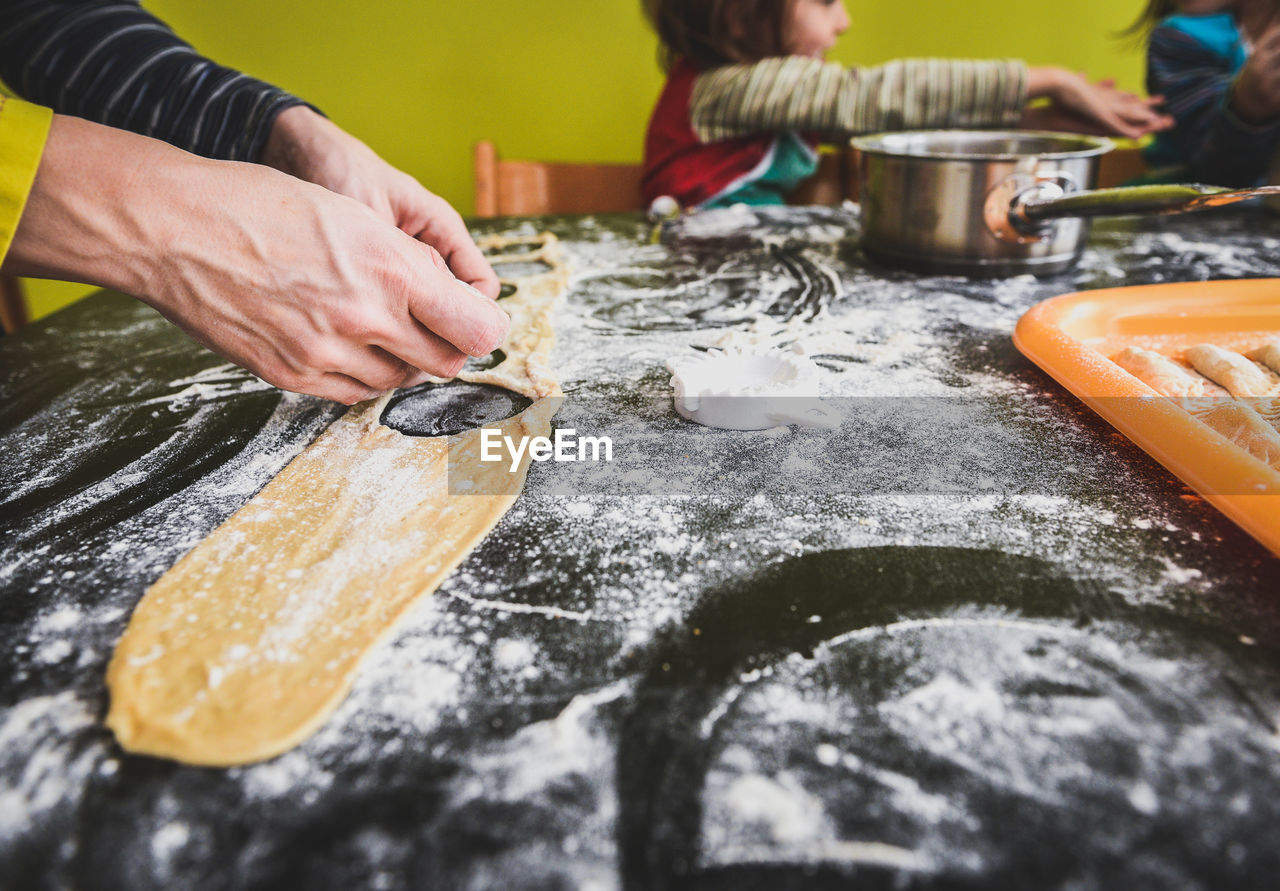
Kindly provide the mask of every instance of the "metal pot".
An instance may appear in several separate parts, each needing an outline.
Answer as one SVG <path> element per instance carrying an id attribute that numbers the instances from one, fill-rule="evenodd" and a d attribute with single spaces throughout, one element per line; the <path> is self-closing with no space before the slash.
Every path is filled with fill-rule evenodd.
<path id="1" fill-rule="evenodd" d="M 1202 209 L 1280 192 L 1280 187 L 1234 190 L 1198 185 L 1158 185 L 1094 190 L 1100 157 L 1115 146 L 1110 139 L 1048 132 L 939 130 L 886 133 L 854 138 L 852 144 L 859 152 L 863 250 L 874 260 L 919 271 L 986 276 L 1057 273 L 1074 266 L 1085 248 L 1091 216 L 1174 213 Z"/>

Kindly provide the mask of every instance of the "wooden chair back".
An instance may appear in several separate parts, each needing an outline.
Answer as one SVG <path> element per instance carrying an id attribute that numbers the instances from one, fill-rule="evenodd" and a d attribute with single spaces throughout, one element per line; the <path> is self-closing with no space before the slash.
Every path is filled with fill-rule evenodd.
<path id="1" fill-rule="evenodd" d="M 5 333 L 12 333 L 26 324 L 29 319 L 20 280 L 9 276 L 0 276 L 0 328 Z"/>
<path id="2" fill-rule="evenodd" d="M 499 159 L 492 141 L 477 142 L 474 150 L 475 210 L 477 216 L 594 213 L 644 210 L 645 206 L 641 193 L 641 166 L 637 164 L 578 164 Z"/>
<path id="3" fill-rule="evenodd" d="M 1143 157 L 1141 149 L 1129 147 L 1115 149 L 1101 157 L 1098 170 L 1098 188 L 1105 188 L 1123 186 L 1128 182 L 1148 172 L 1148 165 Z"/>
<path id="4" fill-rule="evenodd" d="M 857 152 L 847 147 L 821 153 L 817 171 L 788 196 L 788 203 L 795 205 L 840 205 L 845 199 L 857 201 L 858 186 Z"/>

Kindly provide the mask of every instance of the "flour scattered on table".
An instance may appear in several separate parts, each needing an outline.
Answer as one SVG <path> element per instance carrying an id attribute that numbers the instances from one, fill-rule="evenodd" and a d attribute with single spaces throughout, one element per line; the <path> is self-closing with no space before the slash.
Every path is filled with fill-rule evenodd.
<path id="1" fill-rule="evenodd" d="M 988 822 L 992 813 L 1018 813 L 1036 834 L 1020 836 L 1027 857 L 1080 850 L 1096 864 L 1153 836 L 1189 839 L 1174 881 L 1221 856 L 1225 841 L 1274 828 L 1277 689 L 1267 640 L 1187 631 L 1197 615 L 1216 628 L 1241 626 L 1272 577 L 1214 561 L 1212 539 L 1232 533 L 1209 509 L 1170 494 L 1171 481 L 1020 358 L 1007 341 L 1019 315 L 1037 301 L 1068 290 L 1167 276 L 1170 250 L 1203 275 L 1280 274 L 1273 252 L 1166 231 L 1134 233 L 1102 227 L 1073 276 L 992 283 L 866 269 L 858 254 L 853 210 L 762 211 L 696 215 L 653 245 L 648 224 L 589 218 L 558 226 L 573 268 L 572 293 L 557 319 L 556 369 L 568 396 L 561 423 L 602 424 L 654 442 L 654 455 L 618 478 L 631 495 L 579 485 L 553 464 L 535 466 L 524 494 L 480 548 L 371 655 L 349 696 L 327 725 L 298 750 L 259 766 L 188 772 L 120 755 L 97 722 L 106 705 L 97 678 L 131 608 L 147 585 L 256 491 L 335 415 L 313 401 L 261 391 L 251 380 L 163 337 L 164 323 L 142 308 L 130 336 L 188 354 L 196 373 L 136 382 L 112 356 L 95 357 L 120 405 L 92 406 L 74 392 L 21 428 L 27 454 L 0 450 L 4 505 L 40 492 L 95 457 L 141 399 L 158 435 L 104 480 L 28 517 L 17 534 L 47 549 L 63 529 L 98 529 L 37 567 L 0 541 L 0 579 L 27 617 L 2 639 L 15 681 L 36 691 L 0 714 L 0 852 L 47 842 L 66 823 L 97 820 L 112 801 L 140 827 L 120 854 L 156 885 L 191 883 L 232 807 L 254 813 L 253 837 L 238 865 L 299 863 L 293 840 L 322 832 L 331 842 L 320 856 L 354 884 L 390 881 L 431 855 L 441 885 L 511 884 L 619 888 L 620 830 L 657 863 L 681 857 L 708 871 L 756 863 L 847 877 L 855 869 L 962 882 L 1022 866 Z M 861 491 L 830 491 L 877 454 L 802 430 L 695 439 L 671 409 L 662 362 L 678 352 L 736 342 L 799 348 L 821 368 L 823 396 L 865 405 L 909 399 L 897 412 L 865 413 L 859 438 L 902 456 Z M 989 592 L 966 576 L 927 603 L 899 603 L 911 584 L 885 594 L 885 618 L 863 618 L 856 597 L 813 603 L 798 583 L 743 603 L 743 585 L 769 571 L 799 574 L 828 554 L 921 554 L 922 566 L 956 569 L 959 554 L 1008 561 Z M 171 496 L 146 504 L 143 481 L 199 463 L 198 434 L 233 424 L 235 449 L 185 481 L 184 511 Z M 1072 595 L 1034 617 L 1035 584 L 1007 603 L 1027 566 Z M 647 813 L 648 793 L 683 797 L 701 815 L 694 839 L 661 800 Z M 894 426 L 933 408 L 941 422 L 928 437 Z M 727 627 L 749 641 L 736 656 L 704 643 Z M 976 481 L 964 491 L 937 468 L 942 454 Z M 406 815 L 404 825 L 365 820 L 364 813 Z M 723 449 L 725 465 L 706 460 L 699 443 Z M 1115 820 L 1080 824 L 1098 806 Z M 539 226 L 521 222 L 505 234 L 535 235 Z M 490 852 L 478 862 L 459 855 L 468 846 Z M 54 413 L 82 427 L 68 432 L 50 421 Z"/>

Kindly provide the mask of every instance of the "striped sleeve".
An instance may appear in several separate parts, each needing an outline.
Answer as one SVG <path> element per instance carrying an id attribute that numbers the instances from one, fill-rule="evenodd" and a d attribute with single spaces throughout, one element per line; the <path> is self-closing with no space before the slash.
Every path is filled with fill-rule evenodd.
<path id="1" fill-rule="evenodd" d="M 0 263 L 5 259 L 34 180 L 45 144 L 52 115 L 48 109 L 26 103 L 20 100 L 0 95 Z"/>
<path id="2" fill-rule="evenodd" d="M 303 102 L 281 90 L 203 58 L 167 26 L 132 2 L 98 2 L 87 0 L 0 0 L 0 76 L 17 95 L 62 113 L 165 140 L 181 148 L 211 158 L 257 161 L 278 113 Z"/>
<path id="3" fill-rule="evenodd" d="M 1241 120 L 1231 111 L 1230 98 L 1234 77 L 1229 60 L 1211 50 L 1194 37 L 1174 27 L 1160 26 L 1153 31 L 1148 46 L 1147 88 L 1150 95 L 1164 95 L 1164 109 L 1175 118 L 1175 129 L 1163 135 L 1176 149 L 1180 161 L 1188 165 L 1191 179 L 1228 186 L 1246 186 L 1256 184 L 1265 176 L 1271 159 L 1280 149 L 1280 121 L 1254 126 Z"/>
<path id="4" fill-rule="evenodd" d="M 772 58 L 751 64 L 725 66 L 701 74 L 693 90 L 691 116 L 697 136 L 707 142 L 736 137 L 763 130 L 811 130 L 835 137 L 879 131 L 936 127 L 984 127 L 1017 125 L 1027 100 L 1027 68 L 1019 61 L 969 61 L 934 59 L 907 59 L 872 68 L 849 68 L 815 59 L 793 56 Z"/>

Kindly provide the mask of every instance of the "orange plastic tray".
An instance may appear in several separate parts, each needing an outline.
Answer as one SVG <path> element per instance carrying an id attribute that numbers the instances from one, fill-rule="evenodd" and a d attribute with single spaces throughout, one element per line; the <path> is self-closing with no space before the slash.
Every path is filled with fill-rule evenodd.
<path id="1" fill-rule="evenodd" d="M 1147 348 L 1175 358 L 1181 350 L 1200 342 L 1243 352 L 1280 335 L 1280 278 L 1135 286 L 1073 293 L 1044 301 L 1031 309 L 1019 320 L 1013 340 L 1019 350 L 1144 450 L 1276 554 L 1280 556 L 1280 472 L 1252 456 L 1108 359 L 1129 345 Z"/>

